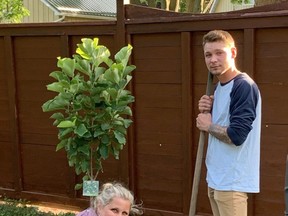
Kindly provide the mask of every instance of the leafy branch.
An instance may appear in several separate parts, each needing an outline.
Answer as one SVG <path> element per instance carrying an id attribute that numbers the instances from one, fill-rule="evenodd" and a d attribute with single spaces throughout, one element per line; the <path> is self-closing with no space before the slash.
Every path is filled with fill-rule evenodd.
<path id="1" fill-rule="evenodd" d="M 71 58 L 64 58 L 58 57 L 57 65 L 61 70 L 50 73 L 50 76 L 57 80 L 57 81 L 47 85 L 47 89 L 57 93 L 57 95 L 43 104 L 42 108 L 44 112 L 54 112 L 51 117 L 54 121 L 53 125 L 57 126 L 58 130 L 58 138 L 60 141 L 57 145 L 56 150 L 64 149 L 67 153 L 68 162 L 71 167 L 74 167 L 77 175 L 85 173 L 84 179 L 96 180 L 99 171 L 103 171 L 102 161 L 112 155 L 118 160 L 119 154 L 126 142 L 127 129 L 133 121 L 126 117 L 132 116 L 132 111 L 129 105 L 134 101 L 134 97 L 126 88 L 132 78 L 131 73 L 136 67 L 128 64 L 132 49 L 131 45 L 122 48 L 114 57 L 115 60 L 110 59 L 110 52 L 104 45 L 98 45 L 98 38 L 91 39 L 83 38 L 82 43 L 77 45 L 76 54 Z"/>

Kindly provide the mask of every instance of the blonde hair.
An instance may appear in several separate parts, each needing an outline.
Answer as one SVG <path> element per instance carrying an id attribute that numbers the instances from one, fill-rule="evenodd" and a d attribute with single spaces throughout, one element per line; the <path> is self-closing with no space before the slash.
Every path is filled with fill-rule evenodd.
<path id="1" fill-rule="evenodd" d="M 206 43 L 222 41 L 226 44 L 230 46 L 231 47 L 235 47 L 235 43 L 233 38 L 230 33 L 226 32 L 228 31 L 218 30 L 212 30 L 203 36 L 203 41 L 202 45 L 204 46 Z"/>
<path id="2" fill-rule="evenodd" d="M 102 186 L 100 191 L 98 195 L 95 199 L 94 206 L 96 207 L 100 205 L 105 206 L 112 202 L 113 198 L 118 197 L 129 201 L 131 205 L 130 206 L 130 214 L 133 215 L 139 215 L 143 214 L 143 212 L 141 208 L 141 205 L 136 205 L 134 199 L 134 197 L 131 191 L 125 188 L 122 184 L 115 182 L 113 183 L 106 183 Z"/>

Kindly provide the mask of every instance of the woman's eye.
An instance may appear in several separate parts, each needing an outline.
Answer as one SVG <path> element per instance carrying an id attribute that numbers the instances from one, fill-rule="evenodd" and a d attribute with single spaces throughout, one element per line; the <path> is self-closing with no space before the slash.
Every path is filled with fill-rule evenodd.
<path id="1" fill-rule="evenodd" d="M 112 212 L 117 213 L 119 211 L 116 209 L 111 209 Z"/>

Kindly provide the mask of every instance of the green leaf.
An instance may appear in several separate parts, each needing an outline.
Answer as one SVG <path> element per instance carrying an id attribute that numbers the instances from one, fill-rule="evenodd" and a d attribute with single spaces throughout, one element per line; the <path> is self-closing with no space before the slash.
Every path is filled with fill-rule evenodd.
<path id="1" fill-rule="evenodd" d="M 120 152 L 118 148 L 115 148 L 113 145 L 112 149 L 112 153 L 113 151 L 114 158 L 118 160 L 119 158 L 119 152 Z"/>
<path id="2" fill-rule="evenodd" d="M 47 85 L 47 90 L 57 92 L 61 93 L 59 92 L 64 92 L 64 90 L 63 85 L 59 82 L 55 82 Z"/>
<path id="3" fill-rule="evenodd" d="M 92 56 L 93 62 L 93 66 L 96 67 L 97 67 L 107 59 L 108 59 L 110 55 L 110 51 L 107 48 L 107 47 L 100 45 L 98 45 L 95 50 L 93 50 Z"/>
<path id="4" fill-rule="evenodd" d="M 64 100 L 59 96 L 57 96 L 53 99 L 49 100 L 42 105 L 42 108 L 43 112 L 53 111 L 62 109 L 66 109 L 64 108 L 69 105 L 69 101 L 65 100 Z"/>
<path id="5" fill-rule="evenodd" d="M 105 79 L 106 79 L 111 82 L 114 83 L 118 84 L 120 82 L 119 69 L 115 67 L 116 68 L 112 68 L 105 71 L 104 75 Z"/>
<path id="6" fill-rule="evenodd" d="M 65 147 L 68 141 L 68 139 L 64 139 L 60 141 L 61 142 L 57 144 L 56 151 L 58 151 Z"/>
<path id="7" fill-rule="evenodd" d="M 102 145 L 101 144 L 100 149 L 99 151 L 101 156 L 105 159 L 107 159 L 109 155 L 109 151 L 108 146 L 104 145 Z"/>
<path id="8" fill-rule="evenodd" d="M 117 63 L 121 63 L 124 67 L 125 68 L 127 64 L 132 51 L 132 47 L 129 43 L 128 46 L 124 47 L 117 53 L 116 52 L 115 59 Z"/>
<path id="9" fill-rule="evenodd" d="M 121 133 L 126 135 L 127 133 L 127 129 L 123 126 L 124 124 L 123 122 L 122 125 L 119 125 L 115 126 L 115 130 L 116 130 Z"/>
<path id="10" fill-rule="evenodd" d="M 89 75 L 87 76 L 91 77 L 91 66 L 88 60 L 84 59 L 82 59 L 78 56 L 76 54 L 74 58 L 76 59 L 75 69 L 83 73 L 84 74 Z"/>
<path id="11" fill-rule="evenodd" d="M 57 126 L 59 128 L 65 128 L 74 127 L 76 122 L 76 118 L 74 121 L 66 120 L 60 122 Z"/>
<path id="12" fill-rule="evenodd" d="M 62 113 L 58 112 L 55 113 L 50 116 L 50 118 L 55 119 L 64 119 L 64 115 Z"/>
<path id="13" fill-rule="evenodd" d="M 125 144 L 126 142 L 126 140 L 125 135 L 120 132 L 116 131 L 114 131 L 114 135 L 117 140 L 120 144 Z"/>
<path id="14" fill-rule="evenodd" d="M 111 97 L 112 100 L 116 100 L 116 99 L 118 95 L 118 91 L 116 89 L 112 88 L 108 88 L 107 91 Z"/>
<path id="15" fill-rule="evenodd" d="M 119 113 L 122 115 L 127 115 L 132 116 L 132 111 L 130 107 L 128 106 L 127 106 Z"/>
<path id="16" fill-rule="evenodd" d="M 110 139 L 108 135 L 106 135 L 106 134 L 102 136 L 101 139 L 101 143 L 106 144 L 104 145 L 108 145 L 110 143 Z"/>
<path id="17" fill-rule="evenodd" d="M 80 124 L 75 130 L 74 132 L 81 137 L 86 133 L 88 132 L 88 130 L 84 124 Z"/>
<path id="18" fill-rule="evenodd" d="M 103 131 L 108 130 L 112 128 L 112 125 L 110 123 L 106 122 L 101 124 L 101 128 Z"/>
<path id="19" fill-rule="evenodd" d="M 98 38 L 94 38 L 92 44 L 93 48 L 96 49 L 98 45 L 99 41 L 99 39 Z"/>
<path id="20" fill-rule="evenodd" d="M 126 66 L 124 72 L 123 76 L 124 74 L 124 77 L 131 73 L 132 71 L 136 69 L 136 66 L 134 65 L 128 65 L 130 66 Z"/>
<path id="21" fill-rule="evenodd" d="M 105 102 L 108 104 L 110 104 L 110 94 L 105 90 L 99 95 L 104 98 Z"/>
<path id="22" fill-rule="evenodd" d="M 94 69 L 95 73 L 94 71 L 95 75 L 95 82 L 106 70 L 106 68 L 102 67 L 97 67 Z"/>
<path id="23" fill-rule="evenodd" d="M 49 75 L 49 76 L 54 78 L 55 79 L 59 81 L 64 80 L 68 81 L 68 79 L 66 75 L 61 71 L 53 71 L 55 72 L 51 72 Z"/>
<path id="24" fill-rule="evenodd" d="M 67 135 L 72 132 L 73 132 L 73 128 L 69 127 L 67 128 L 61 128 L 59 132 L 58 137 L 60 139 L 62 139 Z"/>
<path id="25" fill-rule="evenodd" d="M 79 184 L 76 184 L 74 188 L 75 190 L 79 190 L 83 187 L 83 183 Z"/>
<path id="26" fill-rule="evenodd" d="M 129 119 L 125 119 L 123 120 L 124 124 L 124 127 L 127 128 L 128 128 L 133 121 Z"/>
<path id="27" fill-rule="evenodd" d="M 93 133 L 95 134 L 93 135 L 95 138 L 100 136 L 104 134 L 105 133 L 101 130 L 97 130 Z"/>
<path id="28" fill-rule="evenodd" d="M 58 62 L 57 66 L 61 68 L 62 68 L 62 70 L 67 76 L 72 77 L 74 76 L 75 66 L 75 60 L 70 58 L 62 58 L 64 59 L 59 58 L 58 61 Z"/>
<path id="29" fill-rule="evenodd" d="M 88 144 L 87 145 L 83 145 L 78 148 L 78 151 L 83 153 L 88 156 L 90 155 L 90 148 Z"/>
<path id="30" fill-rule="evenodd" d="M 92 39 L 88 38 L 83 38 L 81 39 L 82 43 L 83 44 L 77 44 L 78 48 L 76 49 L 76 53 L 78 53 L 82 58 L 90 60 L 91 58 L 91 54 L 93 50 L 93 45 L 94 47 L 95 43 L 98 44 L 98 38 L 95 38 L 93 42 Z M 94 46 L 92 43 L 94 42 Z"/>

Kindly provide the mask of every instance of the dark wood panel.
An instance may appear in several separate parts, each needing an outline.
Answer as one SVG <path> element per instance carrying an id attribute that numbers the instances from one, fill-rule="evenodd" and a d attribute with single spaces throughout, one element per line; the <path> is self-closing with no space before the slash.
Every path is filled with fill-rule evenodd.
<path id="1" fill-rule="evenodd" d="M 157 209 L 153 209 L 145 208 L 145 210 L 144 215 L 147 216 L 184 216 L 184 214 L 182 213 L 170 211 L 161 210 Z"/>
<path id="2" fill-rule="evenodd" d="M 265 177 L 261 182 L 260 193 L 255 196 L 255 215 L 258 216 L 262 215 L 264 216 L 279 215 L 283 215 L 284 209 L 285 211 L 284 194 L 284 179 L 278 177 L 272 176 L 268 177 Z M 281 187 L 281 190 L 276 190 L 276 188 L 280 189 Z"/>
<path id="3" fill-rule="evenodd" d="M 61 41 L 59 36 L 46 36 L 38 37 L 40 36 L 36 36 L 32 37 L 14 37 L 13 42 L 14 42 L 14 46 L 15 58 L 18 59 L 36 59 L 55 58 L 59 56 L 61 52 L 60 47 L 60 43 Z"/>
<path id="4" fill-rule="evenodd" d="M 259 44 L 268 43 L 272 45 L 274 43 L 278 43 L 287 42 L 288 40 L 287 36 L 288 34 L 288 29 L 284 27 L 285 28 L 280 28 L 276 26 L 277 27 L 271 28 L 266 28 L 260 29 L 262 28 L 257 29 L 256 40 L 258 45 Z"/>
<path id="5" fill-rule="evenodd" d="M 13 160 L 10 159 L 13 158 L 13 151 L 12 147 L 11 142 L 6 142 L 0 141 L 0 171 L 1 175 L 0 182 L 0 186 L 3 188 L 13 189 L 14 187 L 14 177 Z M 1 137 L 1 132 L 0 135 Z"/>
<path id="6" fill-rule="evenodd" d="M 157 96 L 168 97 L 172 98 L 181 96 L 181 85 L 173 84 L 161 84 L 153 83 L 151 84 L 140 84 L 135 87 L 135 93 L 137 97 L 142 97 L 140 96 L 148 95 L 152 97 L 159 97 Z"/>
<path id="7" fill-rule="evenodd" d="M 179 212 L 181 212 L 182 201 L 182 197 L 181 193 L 176 194 L 174 193 L 168 192 L 167 190 L 159 191 L 154 191 L 147 189 L 149 190 L 138 190 L 137 192 L 147 207 L 148 208 L 153 208 L 161 210 Z M 170 186 L 175 187 L 175 183 Z M 151 181 L 155 182 L 155 179 Z"/>
<path id="8" fill-rule="evenodd" d="M 285 94 L 288 90 L 288 85 L 284 85 L 281 83 L 272 83 L 270 84 L 260 84 L 258 85 L 261 92 L 263 104 L 262 109 L 262 122 L 265 124 L 288 124 L 288 118 L 286 118 L 286 116 L 288 108 L 288 99 Z"/>
<path id="9" fill-rule="evenodd" d="M 182 117 L 176 115 L 179 115 L 179 110 L 171 111 L 170 112 L 172 116 L 176 116 L 177 117 L 171 118 L 160 119 L 152 110 L 154 109 L 147 109 L 147 113 L 151 113 L 145 117 L 136 120 L 137 124 L 137 130 L 141 130 L 142 132 L 149 133 L 157 131 L 159 133 L 166 133 L 177 134 L 181 133 L 181 123 L 180 119 Z M 158 111 L 161 112 L 161 110 Z"/>
<path id="10" fill-rule="evenodd" d="M 22 144 L 22 156 L 23 178 L 23 186 L 24 190 L 37 192 L 36 191 L 54 194 L 68 194 L 70 189 L 68 182 L 70 182 L 69 177 L 69 170 L 68 163 L 66 159 L 66 156 L 63 151 L 56 154 L 55 147 L 51 146 L 43 146 L 27 144 Z M 53 161 L 53 163 L 50 162 Z"/>
<path id="11" fill-rule="evenodd" d="M 181 84 L 181 75 L 179 71 L 174 71 L 170 72 L 166 71 L 161 72 L 157 71 L 146 71 L 144 72 L 140 71 L 137 69 L 134 77 L 135 83 L 141 83 L 146 84 L 150 83 L 169 84 Z"/>
<path id="12" fill-rule="evenodd" d="M 26 130 L 21 133 L 21 141 L 23 144 L 27 144 L 44 145 L 50 145 L 55 147 L 56 150 L 56 145 L 60 142 L 57 137 L 57 133 L 58 133 L 57 129 L 55 129 L 55 133 L 51 134 L 35 133 L 33 127 L 29 132 L 29 128 L 23 128 L 21 129 Z M 42 128 L 41 132 L 43 130 Z"/>
<path id="13" fill-rule="evenodd" d="M 28 58 L 26 59 L 21 58 L 16 61 L 17 78 L 19 82 L 26 81 L 26 82 L 31 81 L 36 82 L 34 81 L 46 82 L 47 85 L 49 83 L 56 80 L 50 76 L 49 78 L 49 74 L 53 71 L 59 70 L 59 68 L 57 68 L 57 58 L 60 54 L 56 55 L 58 56 L 52 56 L 49 58 L 37 58 L 37 64 L 35 64 L 35 59 Z M 41 65 L 45 65 L 45 67 L 41 67 Z M 26 71 L 30 71 L 27 74 Z"/>
<path id="14" fill-rule="evenodd" d="M 257 55 L 257 60 L 260 59 L 268 59 L 272 62 L 276 62 L 274 60 L 278 58 L 287 58 L 288 56 L 287 50 L 288 48 L 288 39 L 287 37 L 287 41 L 283 42 L 265 43 L 258 43 L 256 47 L 256 53 L 257 51 L 256 57 Z M 277 64 L 273 64 L 276 65 L 278 65 Z M 271 36 L 272 38 L 272 33 Z"/>
<path id="15" fill-rule="evenodd" d="M 181 55 L 180 47 L 176 47 L 169 46 L 165 47 L 143 47 L 133 50 L 134 54 L 135 55 L 133 55 L 136 60 L 141 59 L 179 59 Z"/>
<path id="16" fill-rule="evenodd" d="M 183 153 L 183 145 L 181 141 L 181 134 L 171 133 L 150 132 L 146 132 L 144 131 L 136 135 L 137 149 L 137 151 L 141 152 L 142 154 L 163 155 L 175 155 L 173 156 L 182 155 Z"/>
<path id="17" fill-rule="evenodd" d="M 181 44 L 180 34 L 178 33 L 171 33 L 163 34 L 159 33 L 161 34 L 139 34 L 133 35 L 132 42 L 133 40 L 133 46 L 137 49 L 141 48 L 142 47 L 159 47 L 166 46 L 164 47 L 171 46 L 175 46 L 179 47 Z M 165 38 L 165 40 L 162 39 Z"/>
<path id="18" fill-rule="evenodd" d="M 281 85 L 282 84 L 287 84 L 287 79 L 286 75 L 288 66 L 287 58 L 279 56 L 278 57 L 274 56 L 276 57 L 257 59 L 255 63 L 256 69 L 256 78 L 258 83 L 273 83 Z"/>
<path id="19" fill-rule="evenodd" d="M 179 58 L 175 58 L 169 59 L 168 63 L 167 60 L 168 59 L 161 59 L 157 58 L 151 59 L 139 59 L 133 58 L 133 63 L 134 65 L 135 63 L 137 72 L 139 71 L 144 72 L 152 72 L 156 73 L 171 72 L 178 73 L 179 71 L 180 64 L 180 60 Z M 134 58 L 134 54 L 133 52 L 133 56 Z"/>

